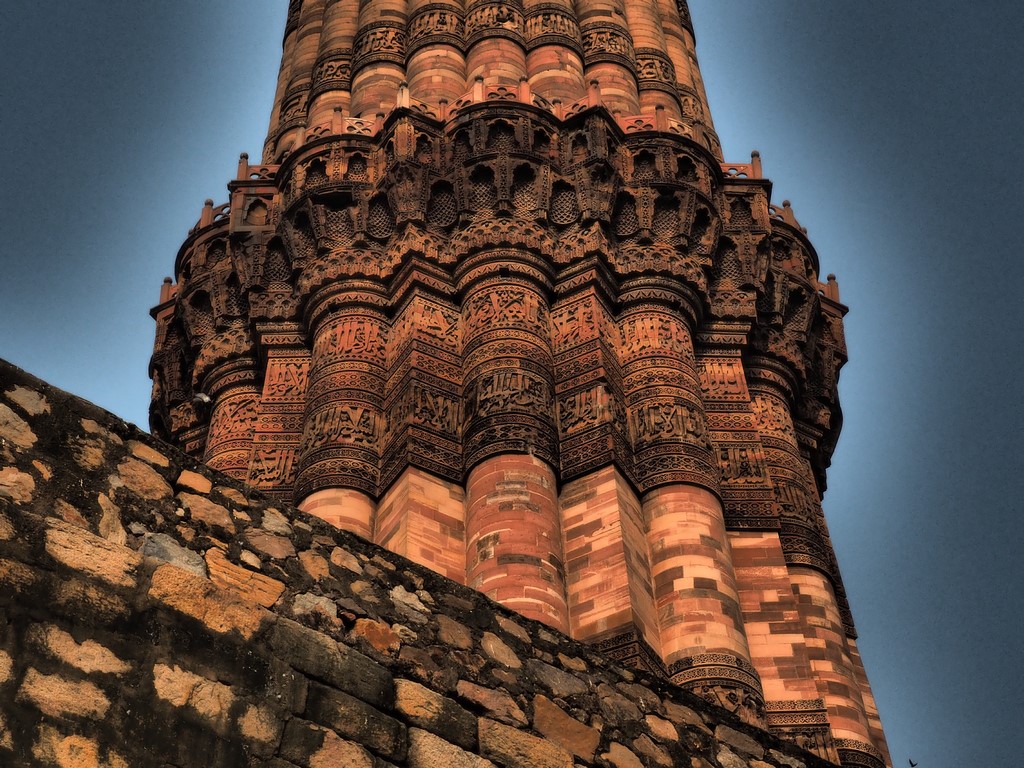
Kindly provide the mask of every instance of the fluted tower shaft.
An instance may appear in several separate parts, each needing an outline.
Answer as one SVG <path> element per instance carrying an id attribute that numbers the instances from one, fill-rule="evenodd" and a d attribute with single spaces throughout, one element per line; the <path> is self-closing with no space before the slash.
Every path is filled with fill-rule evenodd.
<path id="1" fill-rule="evenodd" d="M 152 428 L 194 455 L 282 500 L 407 556 L 635 666 L 657 673 L 835 762 L 883 768 L 888 757 L 821 508 L 825 474 L 841 421 L 835 383 L 846 354 L 837 284 L 819 281 L 817 256 L 788 206 L 774 207 L 759 162 L 723 164 L 697 62 L 692 22 L 684 0 L 292 0 L 286 21 L 282 63 L 261 165 L 242 157 L 227 205 L 208 204 L 177 256 L 175 280 L 163 286 L 157 318 Z"/>

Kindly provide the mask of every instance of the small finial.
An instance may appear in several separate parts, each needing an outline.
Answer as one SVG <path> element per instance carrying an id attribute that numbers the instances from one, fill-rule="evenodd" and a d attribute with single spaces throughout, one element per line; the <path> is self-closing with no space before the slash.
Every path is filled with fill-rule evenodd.
<path id="1" fill-rule="evenodd" d="M 751 153 L 751 162 L 754 178 L 763 178 L 762 171 L 762 167 L 759 150 L 754 149 Z"/>
<path id="2" fill-rule="evenodd" d="M 792 203 L 788 200 L 783 200 L 783 207 L 786 208 L 790 208 Z"/>
<path id="3" fill-rule="evenodd" d="M 173 283 L 173 281 L 171 277 L 167 276 L 165 276 L 163 280 L 164 285 L 169 285 Z"/>

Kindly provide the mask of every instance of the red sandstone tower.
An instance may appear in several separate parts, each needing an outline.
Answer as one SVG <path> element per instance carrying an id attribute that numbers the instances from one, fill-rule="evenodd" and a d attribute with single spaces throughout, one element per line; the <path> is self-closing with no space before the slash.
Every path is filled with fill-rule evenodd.
<path id="1" fill-rule="evenodd" d="M 243 156 L 226 205 L 207 207 L 182 247 L 157 309 L 152 429 L 208 464 L 455 579 L 628 663 L 657 673 L 841 765 L 881 767 L 890 763 L 821 507 L 826 471 L 841 422 L 835 382 L 846 355 L 837 285 L 819 282 L 817 255 L 787 205 L 774 206 L 756 153 L 749 164 L 723 164 L 702 84 L 686 0 L 291 0 L 275 104 L 261 165 Z"/>

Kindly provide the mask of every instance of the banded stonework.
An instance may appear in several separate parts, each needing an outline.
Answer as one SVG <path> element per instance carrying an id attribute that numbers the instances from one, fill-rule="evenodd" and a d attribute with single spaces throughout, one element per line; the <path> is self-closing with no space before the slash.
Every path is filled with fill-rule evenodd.
<path id="1" fill-rule="evenodd" d="M 215 469 L 470 586 L 530 617 L 669 678 L 756 725 L 805 742 L 830 761 L 882 768 L 888 758 L 822 508 L 826 471 L 841 424 L 836 385 L 846 353 L 837 283 L 820 279 L 818 258 L 788 203 L 776 207 L 756 153 L 747 164 L 724 164 L 697 63 L 686 1 L 452 2 L 305 0 L 290 5 L 275 105 L 261 164 L 243 156 L 226 205 L 209 203 L 182 247 L 158 305 L 151 428 Z"/>

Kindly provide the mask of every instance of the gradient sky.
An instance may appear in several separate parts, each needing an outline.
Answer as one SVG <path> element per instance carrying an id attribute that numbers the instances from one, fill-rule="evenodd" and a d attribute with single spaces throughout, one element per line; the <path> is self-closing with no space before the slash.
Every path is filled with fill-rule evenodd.
<path id="1" fill-rule="evenodd" d="M 1024 214 L 1016 184 L 1024 167 L 1024 11 L 1018 3 L 938 0 L 690 0 L 713 116 L 729 161 L 744 162 L 755 147 L 774 186 L 773 202 L 788 199 L 819 253 L 823 272 L 837 273 L 843 301 L 851 307 L 846 323 L 850 360 L 840 380 L 845 424 L 830 474 L 825 507 L 895 765 L 1016 767 L 1024 763 L 1016 732 L 1021 709 L 1024 591 L 1019 555 L 1024 546 L 1020 521 L 1024 478 L 1020 292 L 1024 286 L 1019 230 Z M 286 0 L 6 0 L 0 30 L 0 139 L 7 150 L 0 204 L 0 357 L 145 427 L 153 324 L 147 313 L 206 197 L 223 202 L 241 150 L 260 156 L 279 59 Z"/>

